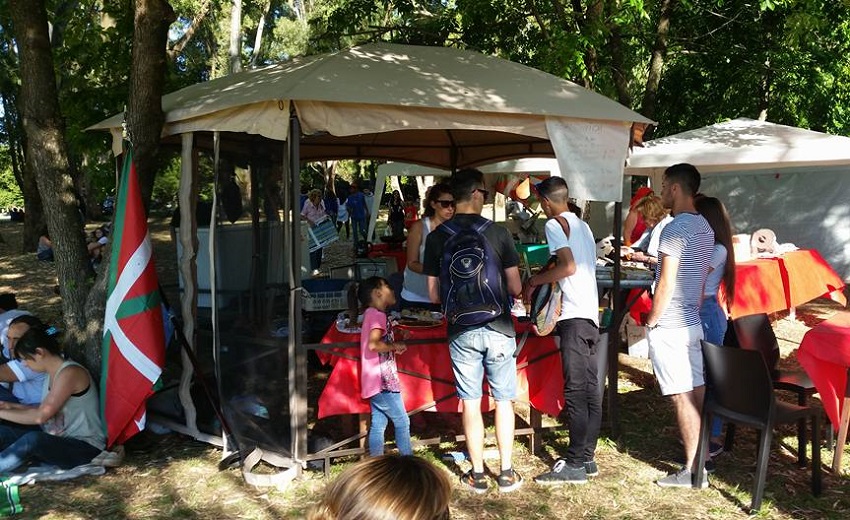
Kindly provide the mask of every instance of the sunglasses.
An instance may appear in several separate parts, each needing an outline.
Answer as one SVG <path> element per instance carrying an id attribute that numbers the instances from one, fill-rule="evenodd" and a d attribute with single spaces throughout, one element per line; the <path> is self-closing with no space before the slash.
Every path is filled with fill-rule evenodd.
<path id="1" fill-rule="evenodd" d="M 483 197 L 485 200 L 488 199 L 489 195 L 489 190 L 479 188 L 472 191 L 474 192 L 472 193 L 477 192 L 481 193 Z"/>
<path id="2" fill-rule="evenodd" d="M 455 201 L 451 200 L 436 200 L 435 202 L 439 204 L 442 208 L 447 208 L 456 206 L 455 205 Z"/>

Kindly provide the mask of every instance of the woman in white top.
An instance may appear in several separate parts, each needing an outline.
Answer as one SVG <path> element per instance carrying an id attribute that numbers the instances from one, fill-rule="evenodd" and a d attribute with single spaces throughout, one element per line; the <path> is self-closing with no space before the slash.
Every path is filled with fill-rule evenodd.
<path id="1" fill-rule="evenodd" d="M 431 303 L 428 292 L 427 277 L 423 273 L 423 257 L 427 235 L 433 230 L 444 222 L 452 218 L 455 209 L 454 200 L 448 185 L 441 183 L 431 187 L 427 195 L 422 219 L 415 221 L 410 227 L 407 240 L 407 266 L 404 272 L 404 282 L 401 294 L 401 308 L 415 307 L 439 311 L 439 305 Z"/>
<path id="2" fill-rule="evenodd" d="M 61 349 L 53 337 L 40 328 L 31 328 L 15 342 L 14 356 L 33 371 L 46 374 L 41 405 L 31 406 L 0 401 L 0 417 L 4 422 L 0 427 L 0 474 L 12 471 L 30 459 L 67 469 L 88 463 L 104 449 L 106 440 L 99 410 L 99 402 L 96 388 L 87 370 L 80 365 L 61 356 Z"/>

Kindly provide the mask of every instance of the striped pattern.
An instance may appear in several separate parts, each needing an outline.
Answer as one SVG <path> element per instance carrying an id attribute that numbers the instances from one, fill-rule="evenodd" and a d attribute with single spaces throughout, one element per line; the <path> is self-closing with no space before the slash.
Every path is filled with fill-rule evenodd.
<path id="1" fill-rule="evenodd" d="M 663 255 L 679 258 L 679 266 L 672 300 L 658 321 L 659 326 L 665 328 L 680 328 L 701 324 L 699 309 L 714 247 L 714 233 L 705 218 L 698 214 L 688 213 L 680 213 L 662 230 L 659 245 L 659 262 L 663 261 Z M 660 279 L 662 269 L 656 269 L 656 288 Z"/>
<path id="2" fill-rule="evenodd" d="M 101 384 L 102 412 L 107 435 L 107 447 L 122 443 L 144 428 L 146 415 L 145 401 L 153 392 L 154 385 L 159 379 L 164 364 L 165 346 L 163 319 L 151 244 L 147 228 L 146 214 L 142 202 L 137 174 L 132 159 L 132 151 L 127 149 L 116 204 L 116 214 L 109 270 L 106 309 L 104 321 L 103 355 Z"/>

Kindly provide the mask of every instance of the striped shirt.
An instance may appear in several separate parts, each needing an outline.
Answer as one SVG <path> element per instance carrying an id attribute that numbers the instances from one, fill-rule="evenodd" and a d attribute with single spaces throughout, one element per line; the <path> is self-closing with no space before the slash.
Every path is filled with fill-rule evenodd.
<path id="1" fill-rule="evenodd" d="M 659 326 L 665 328 L 681 328 L 701 324 L 699 313 L 705 283 L 714 247 L 714 233 L 704 216 L 692 213 L 679 213 L 661 232 L 659 247 L 659 265 L 664 255 L 679 258 L 679 264 L 671 302 L 658 321 Z M 660 279 L 662 268 L 656 271 L 656 287 Z"/>

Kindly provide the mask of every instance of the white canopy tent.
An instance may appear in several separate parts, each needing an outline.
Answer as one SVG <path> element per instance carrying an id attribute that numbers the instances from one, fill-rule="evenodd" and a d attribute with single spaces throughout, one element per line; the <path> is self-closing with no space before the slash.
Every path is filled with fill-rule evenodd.
<path id="1" fill-rule="evenodd" d="M 278 348 L 285 365 L 279 378 L 287 384 L 274 394 L 283 405 L 269 410 L 272 416 L 290 420 L 285 436 L 264 426 L 239 432 L 245 442 L 276 453 L 275 465 L 298 469 L 307 458 L 306 351 L 302 346 L 301 293 L 299 199 L 299 171 L 303 161 L 342 159 L 377 159 L 409 162 L 450 170 L 521 157 L 556 157 L 562 173 L 582 180 L 588 199 L 619 201 L 622 195 L 622 171 L 634 123 L 645 124 L 651 121 L 603 96 L 546 73 L 491 56 L 455 49 L 386 44 L 371 44 L 329 54 L 304 58 L 260 69 L 248 70 L 182 89 L 162 98 L 165 121 L 163 143 L 182 148 L 183 168 L 180 191 L 181 222 L 180 237 L 183 252 L 181 263 L 187 288 L 182 298 L 186 337 L 194 339 L 193 320 L 196 304 L 194 264 L 196 246 L 194 212 L 197 196 L 197 149 L 204 149 L 226 158 L 262 168 L 267 164 L 283 168 L 283 249 L 289 257 L 286 294 L 290 294 L 287 339 L 269 341 L 264 338 L 262 345 Z M 245 352 L 235 347 L 248 340 L 230 333 L 230 349 L 218 349 L 227 328 L 240 320 L 219 321 L 213 304 L 214 348 L 217 354 Z M 232 367 L 215 356 L 218 377 L 246 378 L 245 369 L 262 365 L 260 358 L 234 359 Z M 122 113 L 89 128 L 111 131 L 114 153 L 121 153 Z M 253 269 L 263 261 L 263 252 L 256 249 L 244 251 L 246 265 Z M 185 363 L 180 395 L 183 407 L 191 408 L 187 370 Z M 193 428 L 194 415 L 186 411 L 186 424 Z M 237 417 L 246 422 L 252 419 L 243 413 Z"/>
<path id="2" fill-rule="evenodd" d="M 703 175 L 701 191 L 721 199 L 727 207 L 737 232 L 750 233 L 763 227 L 774 230 L 780 243 L 792 242 L 799 247 L 816 249 L 845 280 L 850 280 L 850 154 L 850 138 L 826 134 L 767 122 L 741 118 L 646 142 L 644 147 L 633 150 L 625 170 L 626 175 L 651 176 L 654 185 L 660 186 L 660 178 L 665 168 L 673 164 L 685 162 L 695 165 Z"/>

